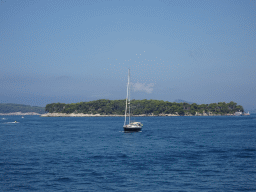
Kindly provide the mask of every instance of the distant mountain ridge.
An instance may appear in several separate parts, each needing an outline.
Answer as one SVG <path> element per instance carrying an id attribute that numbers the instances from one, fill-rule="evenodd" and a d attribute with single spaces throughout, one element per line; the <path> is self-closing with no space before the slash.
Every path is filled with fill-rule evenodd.
<path id="1" fill-rule="evenodd" d="M 45 107 L 33 106 L 20 104 L 8 103 L 0 103 L 0 113 L 10 113 L 19 112 L 24 113 L 33 112 L 41 114 L 45 113 Z"/>

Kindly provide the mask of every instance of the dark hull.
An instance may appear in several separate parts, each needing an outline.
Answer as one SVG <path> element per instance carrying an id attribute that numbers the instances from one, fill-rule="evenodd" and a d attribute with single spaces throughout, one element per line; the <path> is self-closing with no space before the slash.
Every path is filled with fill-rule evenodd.
<path id="1" fill-rule="evenodd" d="M 142 128 L 131 128 L 123 127 L 125 132 L 136 132 L 141 131 Z"/>

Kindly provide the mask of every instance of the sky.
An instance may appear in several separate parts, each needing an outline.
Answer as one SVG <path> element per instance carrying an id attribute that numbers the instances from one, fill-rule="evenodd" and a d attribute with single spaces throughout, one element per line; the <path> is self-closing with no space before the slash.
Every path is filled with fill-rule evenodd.
<path id="1" fill-rule="evenodd" d="M 132 85 L 131 99 L 155 99 L 173 102 L 177 99 L 203 104 L 234 101 L 248 110 L 256 109 L 256 88 L 255 84 L 256 64 L 256 0 L 216 0 L 212 1 L 184 0 L 70 0 L 33 0 L 0 0 L 0 103 L 16 103 L 37 106 L 44 106 L 50 103 L 73 103 L 103 99 L 125 99 L 128 72 L 130 68 Z"/>

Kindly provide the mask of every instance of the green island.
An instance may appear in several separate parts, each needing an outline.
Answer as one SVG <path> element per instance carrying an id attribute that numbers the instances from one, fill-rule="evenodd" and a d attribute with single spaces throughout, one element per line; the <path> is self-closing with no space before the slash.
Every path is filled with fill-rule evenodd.
<path id="1" fill-rule="evenodd" d="M 131 114 L 135 116 L 192 116 L 196 115 L 201 116 L 229 115 L 234 115 L 235 112 L 239 111 L 244 112 L 243 107 L 232 101 L 228 103 L 222 102 L 207 104 L 199 104 L 201 105 L 195 103 L 191 104 L 187 103 L 179 103 L 160 100 L 145 100 L 131 100 Z M 63 114 L 73 114 L 75 117 L 75 114 L 83 114 L 103 116 L 120 116 L 124 115 L 125 111 L 125 100 L 115 100 L 99 99 L 101 100 L 68 104 L 62 103 L 54 103 L 46 105 L 45 110 L 48 114 L 42 116 L 52 116 L 49 114 L 60 114 L 60 115 L 51 115 L 54 116 L 60 116 Z"/>

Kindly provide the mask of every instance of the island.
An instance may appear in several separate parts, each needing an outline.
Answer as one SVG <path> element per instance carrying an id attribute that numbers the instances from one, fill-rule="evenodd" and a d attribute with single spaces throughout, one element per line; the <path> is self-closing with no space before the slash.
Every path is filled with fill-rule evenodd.
<path id="1" fill-rule="evenodd" d="M 45 113 L 45 107 L 33 106 L 20 104 L 8 103 L 0 103 L 0 115 L 11 115 L 9 116 L 16 115 L 23 115 L 21 116 L 28 115 L 40 115 L 44 113 Z"/>
<path id="2" fill-rule="evenodd" d="M 207 104 L 198 104 L 194 103 L 190 104 L 185 102 L 181 103 L 172 102 L 160 100 L 145 100 L 131 100 L 131 114 L 134 116 L 215 116 L 226 115 L 233 116 L 237 111 L 244 112 L 243 107 L 232 101 L 228 103 L 222 102 Z M 40 115 L 43 117 L 62 117 L 60 116 L 69 117 L 87 117 L 114 116 L 124 116 L 125 104 L 125 100 L 114 100 L 100 99 L 100 100 L 85 102 L 67 104 L 63 103 L 57 103 L 47 104 L 45 108 L 46 114 Z"/>

